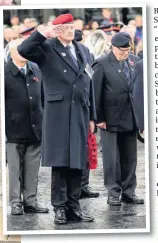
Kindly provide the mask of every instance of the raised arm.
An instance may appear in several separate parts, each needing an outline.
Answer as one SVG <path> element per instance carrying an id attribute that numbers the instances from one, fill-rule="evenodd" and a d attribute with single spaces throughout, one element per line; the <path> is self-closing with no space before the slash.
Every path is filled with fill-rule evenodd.
<path id="1" fill-rule="evenodd" d="M 58 25 L 46 26 L 40 25 L 39 27 L 38 25 L 37 31 L 34 32 L 30 37 L 23 41 L 21 45 L 18 47 L 18 51 L 20 55 L 28 60 L 36 63 L 39 64 L 45 60 L 46 55 L 44 47 L 45 42 L 47 39 L 48 38 L 53 38 L 58 36 L 62 30 L 62 25 Z"/>

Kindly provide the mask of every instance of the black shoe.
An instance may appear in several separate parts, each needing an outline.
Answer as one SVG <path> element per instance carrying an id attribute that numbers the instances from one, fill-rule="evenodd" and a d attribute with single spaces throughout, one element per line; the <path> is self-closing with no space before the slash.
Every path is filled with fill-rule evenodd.
<path id="1" fill-rule="evenodd" d="M 109 196 L 107 202 L 109 205 L 113 206 L 117 206 L 121 205 L 121 201 L 120 201 L 119 197 L 113 197 Z"/>
<path id="2" fill-rule="evenodd" d="M 24 212 L 27 213 L 48 213 L 49 211 L 49 209 L 47 208 L 43 208 L 37 203 L 33 204 L 35 205 L 28 205 L 30 206 L 25 205 L 24 208 Z"/>
<path id="3" fill-rule="evenodd" d="M 56 224 L 66 224 L 67 222 L 66 213 L 64 208 L 60 208 L 56 209 L 55 213 L 55 217 L 54 222 Z"/>
<path id="4" fill-rule="evenodd" d="M 13 206 L 12 205 L 11 211 L 11 215 L 23 215 L 23 208 L 21 204 L 17 204 Z"/>
<path id="5" fill-rule="evenodd" d="M 94 220 L 94 218 L 92 216 L 86 215 L 83 211 L 79 210 L 78 211 L 72 210 L 71 211 L 69 210 L 67 217 L 68 220 L 72 221 L 81 222 L 79 221 L 86 222 L 93 222 Z"/>
<path id="6" fill-rule="evenodd" d="M 85 186 L 82 190 L 81 188 L 81 192 L 80 199 L 86 198 L 90 198 L 99 197 L 99 193 L 98 192 L 94 192 L 90 190 L 92 189 L 88 186 L 86 188 Z"/>
<path id="7" fill-rule="evenodd" d="M 122 195 L 121 201 L 125 203 L 138 204 L 144 204 L 144 200 L 139 198 L 135 195 L 134 196 L 130 198 L 131 197 L 123 196 Z"/>

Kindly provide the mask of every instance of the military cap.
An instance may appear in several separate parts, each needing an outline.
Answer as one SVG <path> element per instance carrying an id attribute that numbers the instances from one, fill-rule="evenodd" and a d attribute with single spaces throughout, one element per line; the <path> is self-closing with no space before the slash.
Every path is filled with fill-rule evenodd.
<path id="1" fill-rule="evenodd" d="M 24 30 L 21 32 L 20 31 L 20 35 L 24 36 L 29 35 L 35 30 L 35 25 L 34 27 L 28 28 Z"/>
<path id="2" fill-rule="evenodd" d="M 132 43 L 132 40 L 129 34 L 125 32 L 120 32 L 118 33 L 117 33 L 112 37 L 111 42 L 112 45 L 118 47 L 130 47 Z"/>
<path id="3" fill-rule="evenodd" d="M 52 21 L 52 23 L 53 25 L 64 24 L 73 22 L 74 20 L 73 16 L 70 14 L 64 14 L 60 15 Z"/>
<path id="4" fill-rule="evenodd" d="M 121 31 L 119 30 L 125 25 L 122 23 L 116 22 L 118 23 L 113 23 L 112 26 L 112 30 L 116 32 L 117 32 Z"/>
<path id="5" fill-rule="evenodd" d="M 109 25 L 102 25 L 97 28 L 97 29 L 102 30 L 107 34 L 109 35 L 113 34 L 110 32 L 114 29 L 112 29 L 112 24 L 107 24 Z"/>

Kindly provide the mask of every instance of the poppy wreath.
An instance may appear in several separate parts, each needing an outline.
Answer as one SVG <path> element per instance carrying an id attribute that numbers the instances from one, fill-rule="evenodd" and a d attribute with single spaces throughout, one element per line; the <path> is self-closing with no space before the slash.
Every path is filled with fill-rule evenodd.
<path id="1" fill-rule="evenodd" d="M 88 133 L 88 145 L 87 143 L 88 147 L 88 161 L 89 169 L 96 169 L 97 167 L 98 162 L 97 155 L 97 148 L 96 137 L 90 130 Z"/>

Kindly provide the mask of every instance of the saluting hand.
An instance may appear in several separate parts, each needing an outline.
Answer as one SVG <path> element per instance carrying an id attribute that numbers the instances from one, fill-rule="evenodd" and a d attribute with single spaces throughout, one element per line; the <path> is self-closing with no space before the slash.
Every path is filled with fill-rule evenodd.
<path id="1" fill-rule="evenodd" d="M 106 124 L 107 123 L 104 122 L 96 124 L 97 127 L 102 129 L 106 129 Z"/>
<path id="2" fill-rule="evenodd" d="M 64 27 L 61 23 L 60 25 L 39 25 L 37 29 L 38 31 L 39 32 L 44 36 L 47 38 L 54 38 L 60 36 L 61 32 L 63 31 Z"/>

